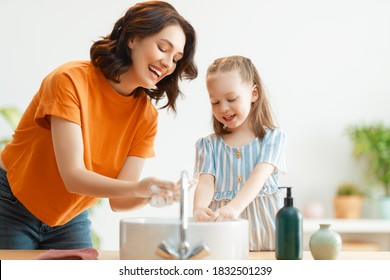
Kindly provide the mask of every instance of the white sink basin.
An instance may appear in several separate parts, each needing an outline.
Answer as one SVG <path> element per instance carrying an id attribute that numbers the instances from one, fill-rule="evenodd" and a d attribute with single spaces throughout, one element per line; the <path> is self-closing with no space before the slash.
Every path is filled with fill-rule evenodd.
<path id="1" fill-rule="evenodd" d="M 162 259 L 164 258 L 157 254 L 156 253 L 162 241 L 172 245 L 175 250 L 180 245 L 180 220 L 177 218 L 129 218 L 120 220 L 120 259 L 127 260 L 139 260 Z M 189 250 L 193 249 L 201 242 L 208 245 L 209 255 L 201 257 L 203 259 L 247 259 L 249 252 L 249 243 L 248 220 L 240 219 L 235 221 L 217 222 L 197 222 L 189 218 L 186 238 L 190 245 Z"/>

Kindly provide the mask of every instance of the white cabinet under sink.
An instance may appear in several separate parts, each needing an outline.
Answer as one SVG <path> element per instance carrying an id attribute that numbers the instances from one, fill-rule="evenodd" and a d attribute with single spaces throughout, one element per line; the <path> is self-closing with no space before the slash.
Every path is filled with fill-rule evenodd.
<path id="1" fill-rule="evenodd" d="M 312 234 L 319 229 L 319 224 L 331 224 L 331 229 L 340 234 L 343 241 L 343 250 L 367 250 L 390 251 L 390 220 L 378 219 L 303 219 L 303 233 L 304 249 L 309 251 L 309 241 Z"/>

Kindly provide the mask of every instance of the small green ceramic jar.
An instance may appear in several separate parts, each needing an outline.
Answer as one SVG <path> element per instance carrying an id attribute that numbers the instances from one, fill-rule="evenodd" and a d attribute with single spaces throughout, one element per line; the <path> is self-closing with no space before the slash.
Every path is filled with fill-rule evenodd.
<path id="1" fill-rule="evenodd" d="M 341 250 L 342 244 L 342 240 L 340 235 L 336 232 L 330 229 L 331 224 L 320 224 L 320 229 L 313 233 L 310 239 L 309 245 L 313 258 L 317 260 L 336 260 Z"/>

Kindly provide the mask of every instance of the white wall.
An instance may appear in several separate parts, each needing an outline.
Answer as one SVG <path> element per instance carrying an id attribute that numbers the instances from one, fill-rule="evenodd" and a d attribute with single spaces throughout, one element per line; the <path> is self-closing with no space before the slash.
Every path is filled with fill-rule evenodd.
<path id="1" fill-rule="evenodd" d="M 326 1 L 302 0 L 212 0 L 171 0 L 172 5 L 193 24 L 198 34 L 197 62 L 200 74 L 198 79 L 182 86 L 186 98 L 179 101 L 177 117 L 160 111 L 160 128 L 156 144 L 157 157 L 148 161 L 143 176 L 159 176 L 176 181 L 182 169 L 192 172 L 195 141 L 210 132 L 210 110 L 204 82 L 205 69 L 218 56 L 240 54 L 250 57 L 258 67 L 279 123 L 288 136 L 287 159 L 290 173 L 282 177 L 283 184 L 292 185 L 296 205 L 302 209 L 309 201 L 320 201 L 324 205 L 327 218 L 332 216 L 332 197 L 338 183 L 353 180 L 363 185 L 360 171 L 352 159 L 350 143 L 344 132 L 345 127 L 351 124 L 381 120 L 389 123 L 390 85 L 390 2 L 378 0 L 330 0 Z M 110 32 L 115 21 L 132 5 L 140 1 L 110 0 L 34 0 L 0 0 L 0 106 L 15 104 L 24 110 L 45 75 L 55 67 L 69 60 L 89 58 L 89 49 L 92 41 Z M 102 238 L 102 249 L 117 249 L 119 245 L 119 220 L 124 217 L 145 216 L 179 216 L 178 205 L 163 209 L 144 208 L 140 210 L 118 214 L 110 211 L 105 200 L 101 205 L 93 210 L 93 226 Z M 11 133 L 6 123 L 0 120 L 0 137 Z"/>

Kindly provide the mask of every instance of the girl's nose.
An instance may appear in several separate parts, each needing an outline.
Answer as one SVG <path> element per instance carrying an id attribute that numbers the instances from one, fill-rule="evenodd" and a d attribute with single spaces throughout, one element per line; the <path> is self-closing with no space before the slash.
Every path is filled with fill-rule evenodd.
<path id="1" fill-rule="evenodd" d="M 220 104 L 220 112 L 225 112 L 229 110 L 229 107 L 227 102 L 222 101 Z"/>

